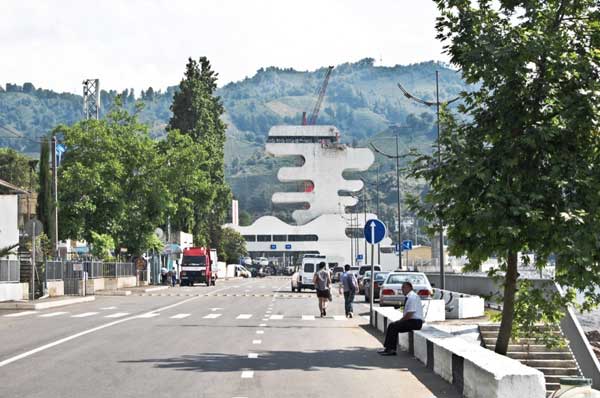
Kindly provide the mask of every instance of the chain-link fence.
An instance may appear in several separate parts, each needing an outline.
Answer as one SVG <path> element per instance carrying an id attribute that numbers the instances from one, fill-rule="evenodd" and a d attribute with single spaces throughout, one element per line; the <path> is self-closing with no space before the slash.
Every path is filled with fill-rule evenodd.
<path id="1" fill-rule="evenodd" d="M 5 282 L 20 282 L 20 266 L 18 260 L 0 260 L 0 283 Z"/>

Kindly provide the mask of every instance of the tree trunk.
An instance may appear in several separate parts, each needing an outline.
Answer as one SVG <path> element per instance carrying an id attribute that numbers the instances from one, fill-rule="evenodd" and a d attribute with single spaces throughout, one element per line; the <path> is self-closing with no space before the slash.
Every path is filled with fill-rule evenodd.
<path id="1" fill-rule="evenodd" d="M 509 252 L 507 260 L 507 268 L 505 280 L 502 316 L 499 333 L 495 348 L 495 352 L 502 355 L 506 355 L 512 332 L 512 328 L 514 313 L 515 296 L 517 289 L 517 280 L 518 276 L 517 267 L 517 262 L 518 258 L 517 253 Z"/>

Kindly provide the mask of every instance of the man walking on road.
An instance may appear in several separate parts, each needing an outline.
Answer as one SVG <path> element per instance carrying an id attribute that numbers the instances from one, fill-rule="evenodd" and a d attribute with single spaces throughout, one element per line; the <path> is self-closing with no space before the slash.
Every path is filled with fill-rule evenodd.
<path id="1" fill-rule="evenodd" d="M 326 316 L 327 303 L 331 297 L 331 293 L 330 289 L 331 281 L 329 271 L 326 270 L 326 263 L 321 261 L 318 265 L 319 271 L 315 273 L 313 279 L 313 283 L 316 289 L 317 295 L 319 302 L 319 306 L 320 312 L 322 317 Z"/>
<path id="2" fill-rule="evenodd" d="M 344 289 L 343 290 L 345 305 L 345 311 L 346 317 L 351 318 L 353 317 L 353 309 L 352 304 L 354 300 L 354 297 L 358 288 L 358 283 L 355 274 L 350 272 L 350 265 L 346 264 L 344 267 L 344 272 L 341 276 L 340 281 L 341 283 L 340 290 Z"/>
<path id="3" fill-rule="evenodd" d="M 398 333 L 402 333 L 422 329 L 423 320 L 422 305 L 420 297 L 413 291 L 413 285 L 409 282 L 404 282 L 402 286 L 402 292 L 406 298 L 405 300 L 403 316 L 400 320 L 393 322 L 388 325 L 384 345 L 385 349 L 378 351 L 379 354 L 387 356 L 390 355 L 396 355 L 396 349 L 398 342 Z"/>

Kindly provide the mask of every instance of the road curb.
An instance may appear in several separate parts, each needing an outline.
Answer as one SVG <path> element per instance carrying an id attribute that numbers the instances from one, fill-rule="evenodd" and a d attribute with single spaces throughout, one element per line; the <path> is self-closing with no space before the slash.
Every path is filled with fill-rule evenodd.
<path id="1" fill-rule="evenodd" d="M 49 301 L 50 302 L 14 302 L 0 303 L 0 309 L 7 310 L 39 310 L 58 307 L 81 303 L 93 301 L 95 300 L 95 296 L 87 296 L 83 297 L 80 297 Z"/>

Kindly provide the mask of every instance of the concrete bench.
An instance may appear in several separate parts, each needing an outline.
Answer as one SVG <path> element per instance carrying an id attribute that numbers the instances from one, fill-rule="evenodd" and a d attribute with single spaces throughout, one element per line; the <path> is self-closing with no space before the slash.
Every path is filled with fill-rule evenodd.
<path id="1" fill-rule="evenodd" d="M 484 299 L 478 296 L 434 288 L 434 293 L 433 298 L 444 300 L 446 311 L 446 318 L 451 319 L 463 319 L 467 318 L 480 317 L 484 315 L 484 309 L 485 303 Z"/>
<path id="2" fill-rule="evenodd" d="M 512 398 L 516 397 L 539 398 L 544 398 L 546 394 L 543 374 L 537 370 L 526 366 L 517 361 L 493 352 L 433 326 L 424 325 L 422 330 L 408 333 L 399 333 L 398 350 L 406 351 L 421 361 L 431 370 L 456 387 L 463 396 L 469 398 Z M 384 332 L 388 324 L 401 317 L 401 312 L 388 308 L 374 308 L 374 322 L 379 330 Z"/>

